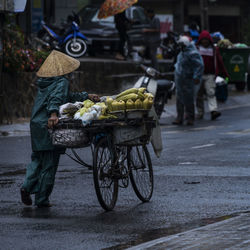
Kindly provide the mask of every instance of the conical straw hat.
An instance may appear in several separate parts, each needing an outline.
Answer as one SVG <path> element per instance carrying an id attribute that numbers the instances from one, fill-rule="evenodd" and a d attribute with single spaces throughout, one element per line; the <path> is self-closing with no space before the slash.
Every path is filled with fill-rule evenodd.
<path id="1" fill-rule="evenodd" d="M 72 72 L 77 69 L 80 65 L 79 61 L 63 53 L 56 50 L 53 50 L 49 55 L 41 66 L 37 73 L 36 73 L 38 77 L 54 77 L 64 75 Z"/>

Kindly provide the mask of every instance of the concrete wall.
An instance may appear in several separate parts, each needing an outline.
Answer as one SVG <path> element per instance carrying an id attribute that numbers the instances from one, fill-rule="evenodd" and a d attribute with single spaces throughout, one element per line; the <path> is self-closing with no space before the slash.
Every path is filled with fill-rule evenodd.
<path id="1" fill-rule="evenodd" d="M 77 0 L 59 0 L 61 1 L 56 0 L 55 3 L 55 22 L 59 24 L 60 24 L 62 20 L 66 20 L 67 16 L 73 13 L 71 12 L 73 11 L 77 12 L 78 7 L 78 3 Z"/>
<path id="2" fill-rule="evenodd" d="M 101 96 L 106 95 L 112 95 L 120 93 L 120 92 L 133 86 L 137 80 L 143 73 L 139 65 L 132 62 L 121 62 L 113 60 L 83 60 L 78 70 L 74 72 L 73 79 L 70 84 L 71 91 L 78 92 L 85 91 L 89 93 L 95 93 Z M 11 122 L 13 118 L 30 117 L 32 107 L 37 90 L 36 83 L 37 78 L 35 73 L 25 73 L 15 74 L 3 73 L 3 81 L 0 96 L 1 105 L 0 106 L 0 123 L 7 122 L 7 121 Z M 169 67 L 169 63 L 163 62 L 159 64 L 162 72 Z"/>
<path id="3" fill-rule="evenodd" d="M 116 94 L 127 88 L 131 87 L 137 78 L 141 71 L 139 67 L 137 67 L 133 64 L 124 62 L 118 63 L 115 61 L 106 63 L 105 61 L 92 62 L 86 61 L 87 62 L 82 62 L 80 68 L 74 73 L 74 77 L 70 85 L 71 91 L 79 92 L 86 91 L 89 93 L 96 93 L 100 95 L 111 95 Z M 35 73 L 23 73 L 17 74 L 3 73 L 1 76 L 2 83 L 1 84 L 0 99 L 1 103 L 0 108 L 0 123 L 11 123 L 14 118 L 26 117 L 30 117 L 35 96 L 37 91 L 36 82 L 37 78 Z"/>

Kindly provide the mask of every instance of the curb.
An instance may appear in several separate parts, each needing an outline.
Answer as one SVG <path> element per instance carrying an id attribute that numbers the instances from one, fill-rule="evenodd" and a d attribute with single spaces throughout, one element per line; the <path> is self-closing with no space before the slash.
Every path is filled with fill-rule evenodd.
<path id="1" fill-rule="evenodd" d="M 245 249 L 249 249 L 250 241 L 248 237 L 250 228 L 249 224 L 250 218 L 249 212 L 245 212 L 240 214 L 235 217 L 218 222 L 183 232 L 170 236 L 163 237 L 128 248 L 125 250 L 147 250 L 178 249 L 225 249 L 230 245 L 231 249 L 242 249 L 241 246 L 248 246 Z M 238 233 L 243 234 L 242 229 L 245 228 L 245 234 L 239 239 Z M 226 235 L 229 233 L 231 237 L 227 239 Z M 220 237 L 220 233 L 223 236 L 225 237 Z M 236 248 L 239 246 L 240 248 Z"/>

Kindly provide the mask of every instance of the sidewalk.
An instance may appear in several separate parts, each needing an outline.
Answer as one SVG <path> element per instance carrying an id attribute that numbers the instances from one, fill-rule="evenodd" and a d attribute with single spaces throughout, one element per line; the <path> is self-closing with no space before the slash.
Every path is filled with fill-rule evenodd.
<path id="1" fill-rule="evenodd" d="M 30 135 L 30 131 L 29 122 L 26 120 L 27 121 L 15 123 L 7 125 L 0 125 L 0 138 L 6 136 L 28 136 Z"/>
<path id="2" fill-rule="evenodd" d="M 140 250 L 145 249 L 149 250 L 178 249 L 197 249 L 201 250 L 222 249 L 239 249 L 243 250 L 246 249 L 250 249 L 250 212 L 246 212 L 239 215 L 230 219 L 205 226 L 181 233 L 172 236 L 164 237 L 129 248 L 126 250 Z"/>

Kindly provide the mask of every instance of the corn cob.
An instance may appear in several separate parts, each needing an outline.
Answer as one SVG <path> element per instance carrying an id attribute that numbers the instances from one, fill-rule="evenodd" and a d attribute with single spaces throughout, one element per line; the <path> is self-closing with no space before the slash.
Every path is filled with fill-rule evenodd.
<path id="1" fill-rule="evenodd" d="M 146 90 L 146 88 L 142 87 L 138 89 L 138 92 L 143 94 Z"/>
<path id="2" fill-rule="evenodd" d="M 135 109 L 142 109 L 142 101 L 139 99 L 138 98 L 135 102 Z"/>
<path id="3" fill-rule="evenodd" d="M 150 93 L 144 93 L 144 98 L 154 98 L 154 96 Z"/>
<path id="4" fill-rule="evenodd" d="M 149 108 L 150 110 L 153 104 L 153 98 L 147 98 L 143 101 L 142 105 L 143 109 L 149 110 Z"/>
<path id="5" fill-rule="evenodd" d="M 111 105 L 112 109 L 112 111 L 117 111 L 119 107 L 119 105 L 118 101 L 114 100 Z"/>
<path id="6" fill-rule="evenodd" d="M 137 93 L 139 98 L 143 101 L 145 98 L 144 94 L 138 91 L 138 93 Z"/>
<path id="7" fill-rule="evenodd" d="M 125 102 L 123 100 L 119 100 L 118 104 L 119 102 L 118 109 L 119 110 L 125 110 Z"/>
<path id="8" fill-rule="evenodd" d="M 124 96 L 132 93 L 137 94 L 138 90 L 137 88 L 132 88 L 128 89 L 124 91 L 117 95 L 116 99 L 121 98 L 119 97 Z"/>
<path id="9" fill-rule="evenodd" d="M 106 114 L 108 115 L 101 115 L 97 118 L 100 120 L 107 119 L 116 119 L 117 117 L 117 116 L 110 114 Z"/>
<path id="10" fill-rule="evenodd" d="M 134 102 L 130 99 L 126 101 L 126 109 L 128 110 L 136 108 L 135 107 L 135 106 Z"/>
<path id="11" fill-rule="evenodd" d="M 134 100 L 138 99 L 138 95 L 134 93 L 130 93 L 130 94 L 125 95 L 115 99 L 118 101 L 121 101 L 119 100 L 125 101 L 130 100 L 128 99 Z"/>

